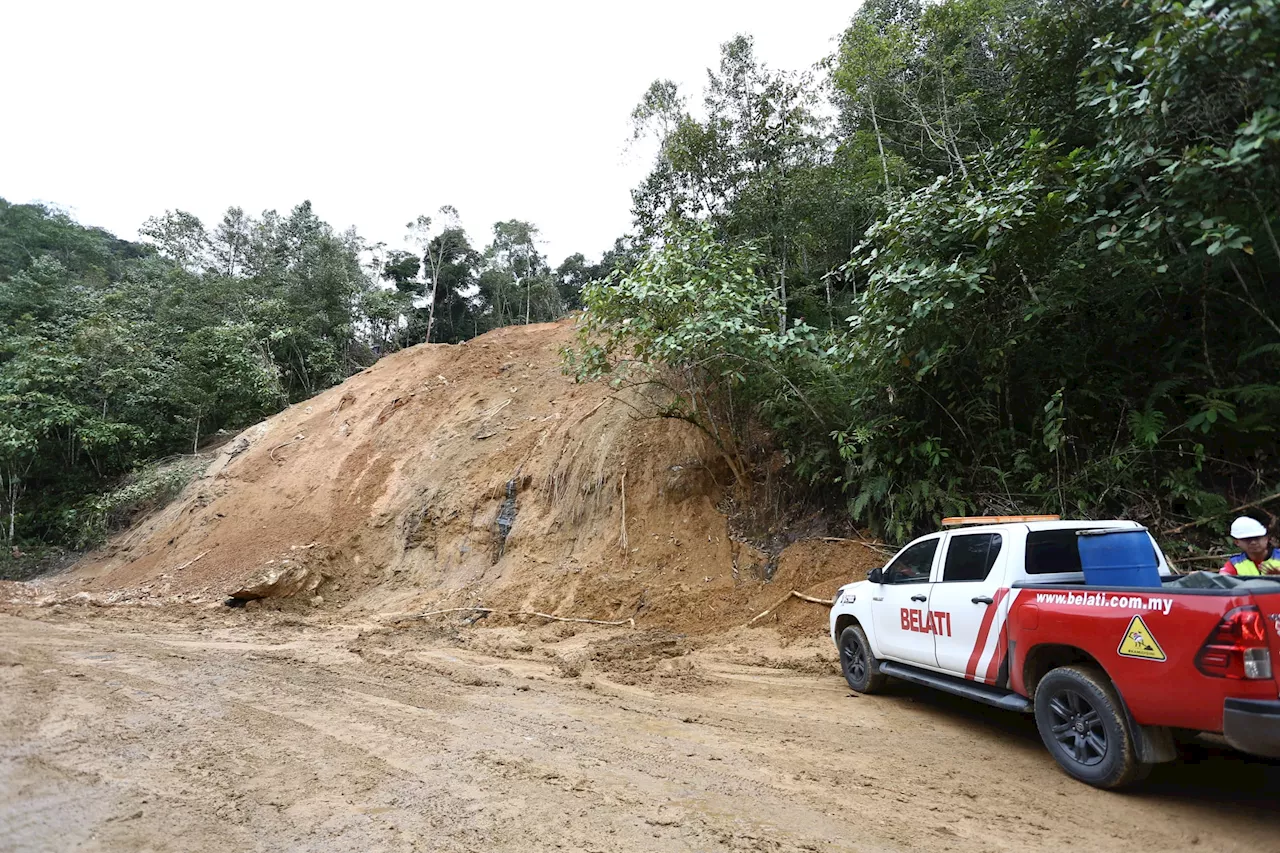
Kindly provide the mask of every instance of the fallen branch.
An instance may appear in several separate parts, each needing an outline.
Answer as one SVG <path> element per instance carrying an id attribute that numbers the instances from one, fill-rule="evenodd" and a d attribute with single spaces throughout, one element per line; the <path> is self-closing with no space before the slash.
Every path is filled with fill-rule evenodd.
<path id="1" fill-rule="evenodd" d="M 596 413 L 608 401 L 614 397 L 612 395 L 599 401 L 595 407 L 590 412 L 578 419 L 577 424 L 581 423 Z"/>
<path id="2" fill-rule="evenodd" d="M 200 560 L 209 553 L 208 549 L 191 560 L 176 568 L 170 571 L 177 572 L 184 570 Z"/>
<path id="3" fill-rule="evenodd" d="M 532 616 L 559 622 L 583 623 L 610 626 L 617 626 L 628 625 L 635 629 L 635 619 L 631 618 L 615 621 L 600 620 L 572 617 L 561 617 L 534 611 L 506 611 L 483 607 L 473 606 L 441 609 L 421 613 L 395 620 L 396 622 L 407 621 L 411 619 L 420 619 L 432 616 L 455 612 L 479 612 L 503 615 L 517 615 Z"/>
<path id="4" fill-rule="evenodd" d="M 847 542 L 859 544 L 876 551 L 889 555 L 893 555 L 898 552 L 888 547 L 858 538 L 850 538 L 825 536 L 816 538 L 820 541 L 835 542 Z"/>
<path id="5" fill-rule="evenodd" d="M 1240 505 L 1231 509 L 1200 518 L 1165 531 L 1165 535 L 1174 535 L 1222 516 L 1232 514 L 1246 509 L 1258 507 L 1264 504 L 1280 498 L 1280 491 L 1258 500 Z"/>
<path id="6" fill-rule="evenodd" d="M 792 590 L 764 611 L 751 619 L 744 627 L 748 627 L 771 613 L 787 601 L 793 597 L 805 601 L 826 606 L 832 605 L 830 599 L 822 599 L 802 594 L 794 590 Z"/>
<path id="7" fill-rule="evenodd" d="M 301 440 L 305 440 L 305 436 L 300 435 L 288 441 L 277 445 L 269 449 L 269 458 L 274 462 L 281 465 L 281 460 L 276 458 L 275 453 L 278 450 L 291 445 Z"/>
<path id="8" fill-rule="evenodd" d="M 766 616 L 778 607 L 785 603 L 791 596 L 791 592 L 788 593 L 764 611 L 751 619 L 745 626 L 748 627 Z"/>
<path id="9" fill-rule="evenodd" d="M 1173 563 L 1194 562 L 1223 561 L 1234 555 L 1230 554 L 1220 554 L 1218 555 L 1207 555 L 1192 557 L 1174 558 L 1170 558 Z"/>
<path id="10" fill-rule="evenodd" d="M 487 422 L 513 402 L 513 398 L 509 398 L 486 412 L 482 412 L 483 416 L 478 425 L 477 431 L 487 423 Z"/>

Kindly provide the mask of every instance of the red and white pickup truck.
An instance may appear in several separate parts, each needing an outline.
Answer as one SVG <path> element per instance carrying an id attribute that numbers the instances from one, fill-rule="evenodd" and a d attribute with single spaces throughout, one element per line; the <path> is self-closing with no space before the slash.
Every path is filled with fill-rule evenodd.
<path id="1" fill-rule="evenodd" d="M 1174 577 L 1153 539 L 1162 588 L 1085 585 L 1077 543 L 1078 530 L 1144 529 L 1129 521 L 1033 521 L 982 525 L 931 534 L 909 543 L 884 567 L 836 592 L 829 623 L 849 686 L 858 693 L 876 693 L 890 676 L 954 693 L 1001 708 L 1033 714 L 1046 747 L 1067 773 L 1096 787 L 1115 788 L 1140 780 L 1154 763 L 1176 759 L 1175 731 L 1220 733 L 1235 749 L 1280 758 L 1280 694 L 1272 665 L 1280 650 L 1280 581 L 1260 579 L 1231 583 L 1230 588 L 1188 588 Z"/>

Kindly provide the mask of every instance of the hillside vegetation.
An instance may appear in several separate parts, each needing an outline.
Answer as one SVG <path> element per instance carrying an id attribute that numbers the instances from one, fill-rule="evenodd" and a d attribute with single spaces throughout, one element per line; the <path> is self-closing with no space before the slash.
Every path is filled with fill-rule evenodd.
<path id="1" fill-rule="evenodd" d="M 574 364 L 584 377 L 620 370 L 636 381 L 664 381 L 682 396 L 671 413 L 697 421 L 731 454 L 748 458 L 758 449 L 760 424 L 785 451 L 789 471 L 828 501 L 895 539 L 953 513 L 1053 511 L 1074 515 L 1121 513 L 1145 520 L 1199 519 L 1277 490 L 1276 412 L 1280 397 L 1280 157 L 1279 9 L 1273 0 L 1137 2 L 1050 0 L 866 0 L 833 54 L 814 74 L 778 73 L 757 61 L 747 37 L 730 40 L 696 110 L 671 82 L 655 82 L 635 111 L 636 133 L 656 135 L 661 149 L 648 178 L 634 193 L 637 226 L 653 250 L 642 263 L 586 290 L 588 321 Z"/>

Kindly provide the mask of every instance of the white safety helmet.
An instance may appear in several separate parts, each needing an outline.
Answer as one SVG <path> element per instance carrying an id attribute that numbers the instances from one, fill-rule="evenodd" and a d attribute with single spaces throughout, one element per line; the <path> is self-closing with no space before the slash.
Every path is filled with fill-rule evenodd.
<path id="1" fill-rule="evenodd" d="M 1267 536 L 1268 532 L 1265 526 L 1255 519 L 1247 516 L 1241 516 L 1234 520 L 1230 529 L 1231 536 L 1236 539 L 1246 539 Z"/>

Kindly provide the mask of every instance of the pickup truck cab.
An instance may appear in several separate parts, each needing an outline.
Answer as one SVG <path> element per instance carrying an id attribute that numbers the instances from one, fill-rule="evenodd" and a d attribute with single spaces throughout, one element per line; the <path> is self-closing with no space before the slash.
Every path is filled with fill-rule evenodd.
<path id="1" fill-rule="evenodd" d="M 1081 531 L 1144 530 L 1132 521 L 1052 521 L 985 524 L 930 534 L 910 542 L 886 566 L 836 592 L 829 624 L 848 685 L 858 693 L 875 694 L 890 676 L 925 685 L 1006 709 L 1033 714 L 1045 745 L 1067 774 L 1101 788 L 1121 787 L 1143 778 L 1154 763 L 1176 759 L 1174 731 L 1217 732 L 1240 751 L 1280 758 L 1280 695 L 1272 668 L 1280 650 L 1280 581 L 1218 582 L 1211 576 L 1196 588 L 1176 579 L 1156 542 L 1151 539 L 1162 587 L 1086 586 L 1076 541 Z"/>

